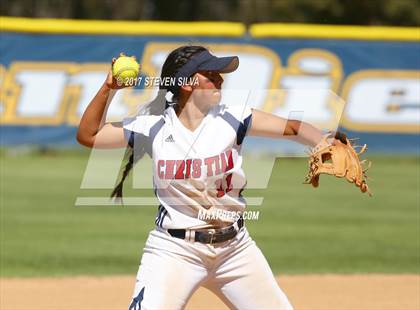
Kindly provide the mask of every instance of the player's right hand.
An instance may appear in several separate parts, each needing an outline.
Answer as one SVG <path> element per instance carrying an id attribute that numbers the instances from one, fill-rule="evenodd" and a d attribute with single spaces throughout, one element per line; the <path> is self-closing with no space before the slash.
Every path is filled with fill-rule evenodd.
<path id="1" fill-rule="evenodd" d="M 113 76 L 112 70 L 112 66 L 113 66 L 117 58 L 113 57 L 115 58 L 112 58 L 111 67 L 109 71 L 106 79 L 105 84 L 109 89 L 121 89 L 123 88 L 130 87 L 130 85 L 124 85 L 124 83 L 117 83 L 117 79 Z M 120 53 L 119 57 L 120 56 L 127 56 L 123 53 Z"/>

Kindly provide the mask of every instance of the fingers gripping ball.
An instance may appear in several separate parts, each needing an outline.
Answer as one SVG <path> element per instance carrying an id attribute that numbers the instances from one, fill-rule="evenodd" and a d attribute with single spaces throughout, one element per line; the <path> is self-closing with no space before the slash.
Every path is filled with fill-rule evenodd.
<path id="1" fill-rule="evenodd" d="M 117 58 L 112 67 L 112 72 L 113 76 L 117 81 L 118 86 L 131 86 L 135 85 L 137 77 L 139 73 L 140 67 L 139 63 L 136 60 L 134 56 L 128 57 L 130 56 L 121 56 Z"/>

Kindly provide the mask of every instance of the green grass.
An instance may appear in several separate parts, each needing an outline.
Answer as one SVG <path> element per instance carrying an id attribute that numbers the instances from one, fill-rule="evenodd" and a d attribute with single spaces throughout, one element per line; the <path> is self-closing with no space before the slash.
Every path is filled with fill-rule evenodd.
<path id="1" fill-rule="evenodd" d="M 249 210 L 260 210 L 260 220 L 247 222 L 248 229 L 266 256 L 274 272 L 289 273 L 418 273 L 420 257 L 419 233 L 419 160 L 415 157 L 386 157 L 378 156 L 373 158 L 374 164 L 370 174 L 374 180 L 370 185 L 375 196 L 371 198 L 360 193 L 357 188 L 344 181 L 329 177 L 321 177 L 321 187 L 317 189 L 301 184 L 306 171 L 306 161 L 302 159 L 277 159 L 267 190 L 246 190 L 246 196 L 264 196 L 264 204 L 259 207 L 250 207 Z M 147 234 L 153 228 L 156 207 L 74 207 L 76 196 L 107 196 L 110 190 L 79 190 L 88 158 L 86 153 L 74 152 L 64 152 L 40 154 L 12 155 L 2 152 L 1 157 L 1 239 L 0 258 L 1 276 L 47 276 L 89 274 L 135 274 Z M 253 160 L 252 165 L 258 167 L 262 160 Z M 128 190 L 126 195 L 135 195 L 134 191 Z"/>

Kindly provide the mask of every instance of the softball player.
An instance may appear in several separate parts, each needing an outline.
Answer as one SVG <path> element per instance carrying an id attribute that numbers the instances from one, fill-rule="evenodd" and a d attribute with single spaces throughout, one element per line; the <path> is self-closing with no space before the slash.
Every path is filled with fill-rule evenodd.
<path id="1" fill-rule="evenodd" d="M 163 86 L 160 90 L 173 96 L 159 114 L 158 102 L 152 102 L 142 115 L 117 123 L 105 123 L 108 104 L 112 98 L 112 90 L 119 88 L 111 73 L 87 108 L 81 120 L 77 136 L 78 142 L 88 147 L 103 148 L 121 148 L 130 146 L 131 155 L 123 173 L 123 178 L 114 191 L 113 196 L 121 196 L 123 182 L 136 161 L 146 153 L 153 159 L 153 181 L 156 195 L 160 203 L 156 220 L 156 228 L 149 234 L 139 268 L 132 300 L 128 309 L 182 309 L 197 288 L 203 286 L 211 290 L 231 308 L 246 309 L 292 309 L 289 300 L 279 287 L 263 254 L 249 235 L 241 215 L 247 205 L 241 194 L 247 182 L 242 168 L 241 146 L 246 135 L 276 138 L 292 138 L 304 144 L 314 146 L 322 139 L 322 133 L 307 123 L 285 119 L 241 105 L 225 106 L 220 104 L 222 80 L 221 73 L 232 73 L 239 65 L 238 57 L 216 57 L 202 46 L 182 46 L 169 54 L 162 68 L 161 78 L 195 78 L 197 83 Z"/>

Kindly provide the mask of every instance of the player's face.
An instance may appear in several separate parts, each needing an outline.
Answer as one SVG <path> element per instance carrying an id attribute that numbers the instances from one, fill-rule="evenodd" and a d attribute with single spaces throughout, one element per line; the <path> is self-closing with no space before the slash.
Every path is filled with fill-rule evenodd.
<path id="1" fill-rule="evenodd" d="M 221 97 L 221 88 L 223 81 L 223 79 L 220 73 L 212 71 L 203 71 L 196 73 L 195 77 L 198 79 L 198 85 L 193 86 L 194 91 L 193 92 L 194 100 L 203 105 L 209 105 L 209 107 L 219 104 Z"/>

